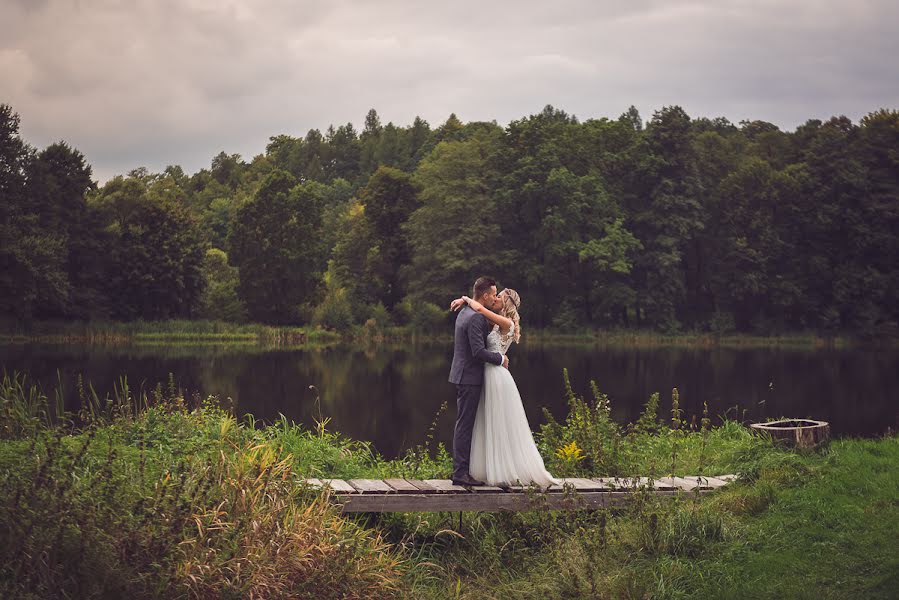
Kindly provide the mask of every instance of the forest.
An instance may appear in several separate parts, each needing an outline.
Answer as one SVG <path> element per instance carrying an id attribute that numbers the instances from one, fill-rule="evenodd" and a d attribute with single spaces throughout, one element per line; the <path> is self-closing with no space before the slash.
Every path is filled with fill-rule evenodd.
<path id="1" fill-rule="evenodd" d="M 19 135 L 20 118 L 11 105 L 0 104 L 0 320 L 20 324 L 49 321 L 204 319 L 284 325 L 315 325 L 341 331 L 369 322 L 427 330 L 449 326 L 448 300 L 468 291 L 474 278 L 485 273 L 520 292 L 525 326 L 563 331 L 625 328 L 665 332 L 742 332 L 765 335 L 803 331 L 874 337 L 899 336 L 899 110 L 874 110 L 856 123 L 844 116 L 808 121 L 789 132 L 765 121 L 692 118 L 679 106 L 663 106 L 646 122 L 634 106 L 616 119 L 580 119 L 552 106 L 503 126 L 493 122 L 462 122 L 454 114 L 436 128 L 418 117 L 407 127 L 382 122 L 374 108 L 366 114 L 361 132 L 351 123 L 299 135 L 272 135 L 264 151 L 250 160 L 223 151 L 193 175 L 174 164 L 158 174 L 141 167 L 98 184 L 86 157 L 67 141 L 36 149 Z"/>

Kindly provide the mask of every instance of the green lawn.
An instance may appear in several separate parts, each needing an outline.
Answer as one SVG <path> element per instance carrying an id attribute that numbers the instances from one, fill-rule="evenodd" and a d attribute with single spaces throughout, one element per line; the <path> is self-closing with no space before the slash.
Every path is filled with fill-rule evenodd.
<path id="1" fill-rule="evenodd" d="M 706 596 L 806 598 L 895 598 L 899 589 L 899 440 L 894 437 L 880 440 L 842 440 L 834 442 L 827 457 L 806 459 L 818 470 L 815 476 L 797 484 L 778 486 L 775 500 L 762 514 L 741 520 L 740 536 L 722 547 L 717 557 L 703 560 L 699 567 L 725 575 L 719 580 L 702 578 L 696 592 Z"/>

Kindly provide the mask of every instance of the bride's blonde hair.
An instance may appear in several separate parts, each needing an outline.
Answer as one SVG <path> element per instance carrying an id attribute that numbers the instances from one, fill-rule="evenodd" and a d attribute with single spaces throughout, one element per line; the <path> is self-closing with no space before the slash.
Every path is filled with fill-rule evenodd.
<path id="1" fill-rule="evenodd" d="M 514 343 L 519 343 L 521 334 L 520 321 L 518 310 L 520 303 L 520 296 L 514 289 L 506 288 L 499 295 L 503 296 L 503 302 L 502 315 L 512 320 L 514 324 L 512 335 Z"/>

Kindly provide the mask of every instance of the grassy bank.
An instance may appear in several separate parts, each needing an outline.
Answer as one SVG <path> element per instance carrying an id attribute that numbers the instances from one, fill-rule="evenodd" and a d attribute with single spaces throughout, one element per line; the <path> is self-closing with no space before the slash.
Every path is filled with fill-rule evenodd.
<path id="1" fill-rule="evenodd" d="M 413 448 L 402 459 L 385 461 L 366 444 L 328 430 L 326 421 L 310 431 L 283 420 L 264 429 L 233 419 L 214 399 L 184 398 L 166 384 L 138 399 L 121 389 L 107 402 L 91 404 L 62 421 L 50 419 L 50 402 L 16 378 L 7 378 L 0 387 L 0 579 L 3 597 L 91 596 L 178 597 L 257 597 L 573 598 L 687 598 L 704 597 L 889 598 L 897 587 L 899 568 L 899 440 L 895 437 L 873 440 L 838 440 L 825 450 L 801 453 L 779 450 L 733 421 L 717 422 L 682 414 L 676 405 L 661 410 L 655 395 L 638 421 L 624 428 L 608 419 L 610 399 L 594 388 L 593 398 L 580 398 L 568 390 L 570 412 L 563 422 L 550 421 L 540 432 L 539 443 L 549 469 L 558 475 L 741 473 L 740 482 L 709 497 L 660 502 L 644 494 L 625 511 L 583 513 L 465 514 L 461 532 L 454 514 L 402 514 L 344 518 L 319 494 L 298 484 L 305 477 L 447 477 L 450 457 L 442 445 Z"/>
<path id="2" fill-rule="evenodd" d="M 29 324 L 9 323 L 0 328 L 0 343 L 35 342 L 142 343 L 192 344 L 203 343 L 254 344 L 268 346 L 328 345 L 346 341 L 369 343 L 452 343 L 450 321 L 430 333 L 407 326 L 379 326 L 373 322 L 339 332 L 313 327 L 276 327 L 259 324 L 241 324 L 218 321 L 194 320 L 170 320 L 165 321 L 103 322 L 37 322 Z M 864 340 L 845 334 L 838 335 L 804 332 L 763 336 L 743 334 L 716 334 L 705 332 L 691 332 L 669 335 L 651 331 L 630 329 L 590 330 L 574 333 L 550 329 L 529 329 L 523 339 L 525 344 L 630 347 L 748 347 L 839 348 L 866 344 L 895 345 L 899 340 Z"/>
<path id="3" fill-rule="evenodd" d="M 594 330 L 576 334 L 552 330 L 538 330 L 529 330 L 529 336 L 525 343 L 532 343 L 552 345 L 576 345 L 622 347 L 661 347 L 666 346 L 704 348 L 719 347 L 744 348 L 762 348 L 777 347 L 800 348 L 841 348 L 862 344 L 871 343 L 846 335 L 827 335 L 811 332 L 784 334 L 774 334 L 765 336 L 745 334 L 717 334 L 705 332 L 688 332 L 676 334 L 663 334 L 651 331 L 622 329 L 608 330 Z"/>
<path id="4" fill-rule="evenodd" d="M 258 324 L 239 324 L 220 321 L 191 320 L 144 321 L 138 320 L 131 322 L 37 322 L 29 324 L 7 324 L 0 333 L 0 342 L 105 343 L 213 343 L 258 344 L 272 346 L 284 346 L 334 343 L 340 341 L 341 334 L 311 327 L 277 327 Z"/>

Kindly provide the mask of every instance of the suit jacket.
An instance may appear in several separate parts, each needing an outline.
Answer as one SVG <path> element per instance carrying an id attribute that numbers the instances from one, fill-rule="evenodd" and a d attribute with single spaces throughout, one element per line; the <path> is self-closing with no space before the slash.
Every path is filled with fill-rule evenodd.
<path id="1" fill-rule="evenodd" d="M 486 340 L 491 328 L 486 318 L 466 305 L 456 317 L 455 328 L 454 355 L 448 381 L 455 384 L 483 385 L 484 363 L 489 362 L 501 366 L 503 362 L 502 354 L 486 350 Z"/>

